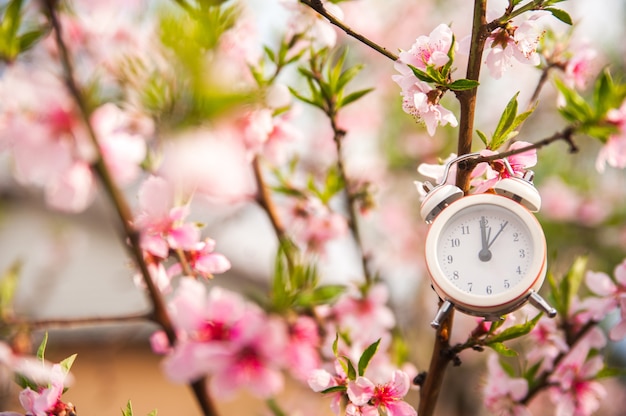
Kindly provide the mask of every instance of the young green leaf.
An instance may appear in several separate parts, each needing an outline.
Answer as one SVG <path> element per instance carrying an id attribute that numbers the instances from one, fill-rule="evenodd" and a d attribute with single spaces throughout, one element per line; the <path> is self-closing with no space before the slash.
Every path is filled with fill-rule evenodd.
<path id="1" fill-rule="evenodd" d="M 450 90 L 457 91 L 461 91 L 470 90 L 477 87 L 479 84 L 479 82 L 474 80 L 464 79 L 458 79 L 447 85 L 447 86 Z"/>
<path id="2" fill-rule="evenodd" d="M 510 327 L 505 329 L 501 332 L 490 336 L 485 340 L 485 344 L 491 347 L 491 344 L 496 343 L 501 343 L 501 342 L 517 338 L 527 334 L 533 329 L 541 317 L 543 315 L 539 314 L 531 320 L 521 324 Z"/>
<path id="3" fill-rule="evenodd" d="M 513 357 L 518 355 L 518 354 L 515 350 L 511 349 L 502 343 L 500 342 L 496 342 L 488 344 L 488 347 L 492 348 L 494 351 L 503 356 L 508 357 Z"/>
<path id="4" fill-rule="evenodd" d="M 560 293 L 562 297 L 563 307 L 563 313 L 567 315 L 572 300 L 577 293 L 584 278 L 587 264 L 588 258 L 583 256 L 576 258 L 563 278 L 560 284 Z"/>
<path id="5" fill-rule="evenodd" d="M 74 354 L 66 358 L 59 363 L 62 369 L 65 374 L 68 374 L 78 354 Z"/>
<path id="6" fill-rule="evenodd" d="M 574 24 L 569 14 L 565 11 L 561 9 L 551 8 L 544 8 L 543 10 L 549 11 L 554 17 L 563 22 L 569 25 L 570 25 Z"/>
<path id="7" fill-rule="evenodd" d="M 488 139 L 485 133 L 479 130 L 476 130 L 476 132 L 479 137 L 486 147 L 487 145 L 488 147 Z"/>
<path id="8" fill-rule="evenodd" d="M 43 362 L 45 359 L 45 351 L 47 344 L 48 339 L 48 335 L 47 331 L 46 331 L 42 340 L 38 348 L 36 356 L 39 359 Z"/>
<path id="9" fill-rule="evenodd" d="M 334 393 L 339 392 L 345 392 L 347 389 L 348 388 L 344 385 L 336 385 L 338 386 L 333 386 L 328 388 L 321 391 L 322 394 Z"/>
<path id="10" fill-rule="evenodd" d="M 437 79 L 432 77 L 432 76 L 421 70 L 411 65 L 408 65 L 410 69 L 411 69 L 413 73 L 419 80 L 430 83 L 436 83 Z"/>
<path id="11" fill-rule="evenodd" d="M 361 356 L 358 363 L 358 375 L 363 376 L 366 370 L 369 363 L 377 351 L 378 347 L 380 343 L 381 339 L 379 339 L 367 347 Z"/>
<path id="12" fill-rule="evenodd" d="M 125 409 L 121 409 L 122 412 L 122 416 L 133 416 L 132 404 L 130 400 L 129 399 L 127 403 Z"/>
<path id="13" fill-rule="evenodd" d="M 13 302 L 21 269 L 21 261 L 15 261 L 3 274 L 0 280 L 0 318 L 5 319 L 9 318 L 13 311 Z"/>
<path id="14" fill-rule="evenodd" d="M 369 88 L 361 90 L 349 94 L 341 99 L 337 104 L 338 108 L 340 108 L 344 107 L 361 98 L 367 94 L 374 90 L 374 88 Z"/>

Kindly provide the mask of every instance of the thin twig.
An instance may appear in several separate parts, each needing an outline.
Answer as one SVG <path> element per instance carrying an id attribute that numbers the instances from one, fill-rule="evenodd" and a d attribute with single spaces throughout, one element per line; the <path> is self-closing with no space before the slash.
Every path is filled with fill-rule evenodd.
<path id="1" fill-rule="evenodd" d="M 359 217 L 357 213 L 357 197 L 351 189 L 347 177 L 343 155 L 343 148 L 342 143 L 345 136 L 346 132 L 337 125 L 336 115 L 333 111 L 329 111 L 328 115 L 330 119 L 333 132 L 333 139 L 335 143 L 337 155 L 337 159 L 336 163 L 339 174 L 344 185 L 349 219 L 348 224 L 357 247 L 360 251 L 361 255 L 361 262 L 365 280 L 368 284 L 372 283 L 373 278 L 369 270 L 368 257 L 365 252 L 358 221 Z"/>
<path id="2" fill-rule="evenodd" d="M 123 195 L 112 179 L 104 160 L 97 138 L 89 119 L 90 114 L 84 98 L 75 80 L 74 69 L 66 46 L 62 36 L 62 28 L 55 9 L 56 0 L 42 0 L 47 11 L 54 33 L 64 74 L 66 87 L 74 100 L 96 154 L 96 159 L 92 166 L 99 177 L 105 190 L 116 210 L 123 227 L 124 234 L 130 245 L 125 245 L 129 250 L 144 279 L 153 307 L 153 320 L 162 327 L 171 345 L 175 344 L 177 339 L 175 330 L 169 315 L 163 298 L 152 278 L 140 247 L 140 234 L 134 227 L 132 222 L 133 218 L 131 211 Z M 192 386 L 198 403 L 206 416 L 216 416 L 217 412 L 207 393 L 206 389 L 199 389 L 197 385 L 202 382 L 193 382 Z"/>
<path id="3" fill-rule="evenodd" d="M 60 319 L 33 320 L 17 319 L 12 319 L 4 320 L 0 326 L 0 328 L 5 326 L 12 327 L 26 327 L 33 330 L 71 328 L 86 326 L 141 322 L 139 321 L 152 321 L 152 317 L 151 313 L 141 313 L 139 314 L 131 314 L 122 316 L 106 317 L 94 317 L 82 318 Z"/>
<path id="4" fill-rule="evenodd" d="M 328 20 L 332 24 L 338 27 L 348 35 L 359 41 L 388 58 L 394 61 L 398 60 L 398 56 L 389 51 L 385 48 L 379 45 L 362 35 L 354 31 L 331 14 L 325 9 L 321 1 L 317 0 L 300 0 L 301 3 L 309 7 Z"/>

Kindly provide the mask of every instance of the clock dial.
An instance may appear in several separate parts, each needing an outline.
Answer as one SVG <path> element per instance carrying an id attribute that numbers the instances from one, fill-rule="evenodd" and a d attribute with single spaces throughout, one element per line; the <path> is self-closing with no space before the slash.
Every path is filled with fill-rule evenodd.
<path id="1" fill-rule="evenodd" d="M 443 228 L 438 239 L 437 248 L 438 261 L 445 278 L 461 291 L 481 296 L 497 295 L 508 291 L 518 285 L 528 273 L 535 253 L 528 228 L 520 219 L 508 209 L 495 205 L 480 205 L 467 207 L 452 217 Z"/>
<path id="2" fill-rule="evenodd" d="M 535 217 L 525 208 L 518 203 L 504 196 L 489 194 L 465 196 L 446 207 L 433 221 L 426 240 L 426 261 L 434 288 L 442 299 L 450 301 L 457 307 L 467 312 L 483 316 L 491 316 L 509 312 L 522 304 L 532 292 L 538 290 L 545 276 L 546 266 L 546 244 L 542 229 Z"/>

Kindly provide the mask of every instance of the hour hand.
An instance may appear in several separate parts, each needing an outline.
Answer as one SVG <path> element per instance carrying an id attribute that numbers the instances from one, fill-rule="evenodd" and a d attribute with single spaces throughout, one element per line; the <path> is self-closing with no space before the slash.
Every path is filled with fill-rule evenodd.
<path id="1" fill-rule="evenodd" d="M 487 222 L 484 216 L 481 216 L 480 222 L 481 240 L 481 249 L 478 254 L 479 259 L 484 262 L 491 260 L 492 255 L 489 249 L 488 237 L 487 232 Z"/>

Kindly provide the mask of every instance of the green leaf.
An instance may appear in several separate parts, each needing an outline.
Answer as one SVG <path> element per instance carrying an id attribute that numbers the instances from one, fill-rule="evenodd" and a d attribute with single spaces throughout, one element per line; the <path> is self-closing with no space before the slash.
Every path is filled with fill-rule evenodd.
<path id="1" fill-rule="evenodd" d="M 381 339 L 379 339 L 367 347 L 359 359 L 358 366 L 358 375 L 363 376 L 366 370 L 369 363 L 377 351 L 378 347 L 380 343 Z"/>
<path id="2" fill-rule="evenodd" d="M 408 65 L 409 67 L 412 71 L 415 76 L 420 80 L 424 82 L 431 83 L 436 83 L 437 79 L 433 78 L 432 76 L 421 70 L 411 65 Z"/>
<path id="3" fill-rule="evenodd" d="M 122 415 L 125 416 L 133 416 L 132 405 L 130 400 L 128 400 L 127 404 L 125 409 L 121 409 L 122 411 Z"/>
<path id="4" fill-rule="evenodd" d="M 487 145 L 488 147 L 488 139 L 485 133 L 479 130 L 476 130 L 476 132 L 479 137 L 486 147 Z"/>
<path id="5" fill-rule="evenodd" d="M 152 411 L 146 416 L 157 416 L 157 409 L 156 409 Z"/>
<path id="6" fill-rule="evenodd" d="M 615 377 L 622 377 L 626 376 L 626 369 L 624 368 L 619 368 L 605 367 L 599 371 L 595 376 L 596 379 Z"/>
<path id="7" fill-rule="evenodd" d="M 510 100 L 504 110 L 501 116 L 497 126 L 493 134 L 492 140 L 489 146 L 491 150 L 495 150 L 502 144 L 507 133 L 511 128 L 517 114 L 518 103 L 517 100 L 519 93 L 518 91 Z"/>
<path id="8" fill-rule="evenodd" d="M 66 358 L 59 363 L 65 374 L 68 374 L 78 354 L 74 354 Z"/>
<path id="9" fill-rule="evenodd" d="M 339 337 L 339 333 L 336 333 L 336 336 L 334 342 L 333 340 L 332 348 L 333 354 L 336 358 L 337 357 L 338 351 L 338 345 Z"/>
<path id="10" fill-rule="evenodd" d="M 339 101 L 338 106 L 340 108 L 344 107 L 361 98 L 367 94 L 374 90 L 374 88 L 368 88 L 366 89 L 360 90 L 347 95 Z"/>
<path id="11" fill-rule="evenodd" d="M 343 293 L 346 288 L 340 285 L 325 285 L 316 288 L 312 291 L 300 291 L 297 295 L 297 303 L 302 306 L 311 307 L 331 303 Z"/>
<path id="12" fill-rule="evenodd" d="M 287 416 L 287 415 L 281 408 L 277 402 L 274 398 L 270 398 L 266 400 L 266 403 L 271 412 L 273 416 Z"/>
<path id="13" fill-rule="evenodd" d="M 48 332 L 46 331 L 43 338 L 41 343 L 38 348 L 36 356 L 39 359 L 43 362 L 45 359 L 45 350 L 47 345 L 48 337 Z"/>
<path id="14" fill-rule="evenodd" d="M 559 20 L 569 25 L 570 25 L 574 24 L 569 14 L 565 11 L 561 9 L 551 8 L 544 8 L 543 10 L 549 11 L 555 17 Z"/>
<path id="15" fill-rule="evenodd" d="M 577 92 L 573 89 L 564 84 L 561 80 L 555 78 L 555 86 L 564 97 L 566 104 L 559 109 L 560 113 L 569 121 L 577 123 L 583 123 L 591 121 L 594 121 L 593 112 L 591 108 L 584 98 Z"/>
<path id="16" fill-rule="evenodd" d="M 502 343 L 500 342 L 496 342 L 488 344 L 488 347 L 492 348 L 494 351 L 503 356 L 508 357 L 514 357 L 518 355 L 518 353 L 514 350 L 509 348 Z"/>
<path id="17" fill-rule="evenodd" d="M 348 376 L 348 380 L 356 380 L 356 378 L 357 374 L 355 368 L 354 370 L 354 366 L 348 357 L 344 356 L 342 357 L 346 362 L 346 375 Z"/>
<path id="18" fill-rule="evenodd" d="M 333 386 L 321 391 L 322 394 L 334 393 L 339 392 L 345 392 L 347 389 L 348 388 L 344 385 L 336 385 L 338 386 Z"/>
<path id="19" fill-rule="evenodd" d="M 567 316 L 571 302 L 577 293 L 584 278 L 588 259 L 586 256 L 582 256 L 575 259 L 570 268 L 560 283 L 560 293 L 563 299 L 562 309 L 563 316 Z"/>
<path id="20" fill-rule="evenodd" d="M 453 82 L 447 85 L 447 86 L 450 90 L 457 91 L 461 91 L 470 90 L 474 88 L 478 87 L 479 83 L 478 81 L 466 79 L 458 79 Z"/>
<path id="21" fill-rule="evenodd" d="M 4 273 L 0 279 L 0 319 L 5 320 L 9 318 L 13 313 L 13 300 L 16 292 L 18 280 L 20 275 L 22 264 L 20 260 L 14 262 Z"/>
<path id="22" fill-rule="evenodd" d="M 276 63 L 276 57 L 273 50 L 267 46 L 264 46 L 263 48 L 265 53 L 270 60 L 272 62 Z"/>
<path id="23" fill-rule="evenodd" d="M 491 344 L 496 343 L 501 343 L 501 342 L 517 338 L 527 334 L 533 329 L 541 317 L 543 315 L 539 314 L 534 318 L 522 324 L 516 325 L 505 329 L 501 332 L 488 337 L 485 341 L 486 345 L 491 347 Z"/>
<path id="24" fill-rule="evenodd" d="M 341 92 L 345 87 L 362 69 L 364 65 L 356 65 L 349 68 L 340 75 L 336 83 L 334 92 L 338 93 Z"/>

